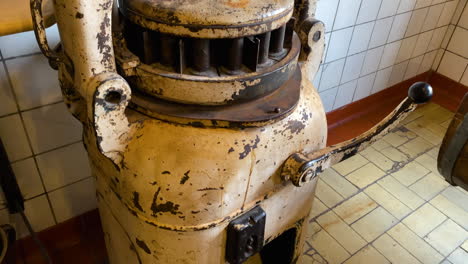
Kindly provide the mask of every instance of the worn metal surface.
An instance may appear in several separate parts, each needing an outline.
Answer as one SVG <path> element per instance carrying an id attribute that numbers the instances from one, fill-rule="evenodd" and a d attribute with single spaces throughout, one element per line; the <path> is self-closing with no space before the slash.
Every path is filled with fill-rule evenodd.
<path id="1" fill-rule="evenodd" d="M 440 149 L 438 157 L 438 169 L 448 182 L 454 185 L 459 185 L 468 191 L 468 94 L 466 94 L 461 104 L 448 128 Z"/>
<path id="2" fill-rule="evenodd" d="M 63 46 L 61 55 L 64 59 L 59 68 L 59 77 L 65 101 L 73 115 L 83 123 L 85 144 L 96 179 L 98 202 L 111 263 L 200 263 L 217 264 L 226 262 L 227 228 L 230 222 L 257 207 L 261 207 L 267 214 L 262 244 L 272 245 L 288 230 L 293 230 L 293 237 L 287 237 L 292 254 L 292 263 L 297 261 L 305 241 L 305 225 L 312 205 L 317 178 L 311 179 L 300 188 L 282 178 L 283 162 L 296 153 L 314 153 L 325 147 L 327 128 L 325 113 L 318 93 L 309 80 L 320 63 L 323 51 L 323 37 L 317 39 L 316 32 L 324 33 L 320 23 L 309 23 L 315 2 L 301 1 L 299 17 L 286 27 L 284 46 L 279 45 L 282 33 L 270 38 L 277 42 L 276 51 L 291 49 L 287 56 L 275 64 L 262 67 L 249 65 L 259 71 L 240 80 L 238 76 L 223 76 L 212 81 L 204 76 L 181 74 L 184 61 L 175 62 L 181 69 L 170 74 L 140 62 L 139 58 L 121 47 L 120 25 L 114 25 L 114 36 L 118 55 L 114 53 L 112 25 L 118 18 L 111 19 L 113 1 L 55 0 L 57 19 Z M 242 0 L 222 1 L 143 1 L 124 1 L 136 5 L 125 9 L 127 18 L 138 24 L 167 33 L 198 38 L 234 38 L 247 35 L 257 35 L 284 26 L 291 16 L 294 1 L 246 1 Z M 182 106 L 159 99 L 144 98 L 141 93 L 132 92 L 138 81 L 146 83 L 148 93 L 164 89 L 164 99 L 225 104 L 248 87 L 255 87 L 258 97 L 250 97 L 248 102 L 237 101 L 221 108 L 206 106 Z M 179 21 L 172 20 L 168 25 L 155 20 L 170 18 L 164 8 L 174 7 Z M 149 49 L 143 49 L 140 55 L 146 63 L 161 55 Z M 143 32 L 140 39 L 148 47 L 156 43 L 149 32 Z M 263 84 L 259 80 L 258 74 L 279 73 L 276 77 Z M 191 57 L 203 72 L 207 67 L 207 59 Z M 202 41 L 194 46 L 201 51 L 206 51 L 207 43 Z M 257 59 L 262 57 L 259 44 L 251 46 L 259 49 L 252 53 Z M 293 27 L 302 35 L 298 38 L 288 34 Z M 168 65 L 174 63 L 169 56 L 161 61 Z M 131 8 L 147 15 L 136 17 Z M 154 12 L 158 4 L 164 9 L 162 13 Z M 180 39 L 175 53 L 183 51 Z M 183 24 L 196 26 L 202 24 L 204 28 L 187 27 Z M 204 11 L 211 14 L 200 21 Z M 223 18 L 228 25 L 218 27 Z M 115 66 L 115 59 L 119 65 L 119 75 Z M 129 85 L 124 78 L 133 78 Z M 274 82 L 282 83 L 274 89 Z M 262 43 L 252 39 L 252 44 Z M 306 47 L 301 49 L 299 42 Z"/>
<path id="3" fill-rule="evenodd" d="M 397 108 L 378 124 L 363 134 L 356 138 L 310 153 L 304 152 L 292 154 L 285 162 L 281 172 L 283 180 L 291 180 L 295 186 L 300 187 L 316 178 L 316 176 L 335 164 L 345 160 L 353 156 L 367 147 L 374 142 L 381 138 L 399 125 L 399 122 L 405 119 L 409 113 L 413 111 L 419 104 L 428 102 L 432 97 L 432 87 L 426 83 L 419 82 L 411 86 L 409 92 L 408 96 Z"/>
<path id="4" fill-rule="evenodd" d="M 151 97 L 141 93 L 135 92 L 132 101 L 131 108 L 152 117 L 168 121 L 194 125 L 197 124 L 201 127 L 244 127 L 261 126 L 262 124 L 274 122 L 279 119 L 283 118 L 293 111 L 299 101 L 302 79 L 302 75 L 300 69 L 296 69 L 295 73 L 280 88 L 266 96 L 246 102 L 220 106 L 206 106 L 179 104 Z M 185 119 L 185 123 L 181 119 Z"/>
<path id="5" fill-rule="evenodd" d="M 118 64 L 124 77 L 128 79 L 132 86 L 137 88 L 147 94 L 170 101 L 188 104 L 217 105 L 225 105 L 237 101 L 242 101 L 255 99 L 270 93 L 282 86 L 293 74 L 297 66 L 297 61 L 300 51 L 300 44 L 299 39 L 295 36 L 289 53 L 280 61 L 272 65 L 268 65 L 256 72 L 246 73 L 240 75 L 198 76 L 187 74 L 182 74 L 168 71 L 153 65 L 142 64 L 138 58 L 130 53 L 126 48 L 121 39 L 116 46 Z M 320 50 L 315 52 L 320 54 Z"/>
<path id="6" fill-rule="evenodd" d="M 160 32 L 188 37 L 199 38 L 208 38 L 212 39 L 221 38 L 234 38 L 260 34 L 273 30 L 285 24 L 291 17 L 293 13 L 294 1 L 290 0 L 264 0 L 260 1 L 250 0 L 178 0 L 174 1 L 142 0 L 119 0 L 121 12 L 131 21 L 146 28 Z"/>

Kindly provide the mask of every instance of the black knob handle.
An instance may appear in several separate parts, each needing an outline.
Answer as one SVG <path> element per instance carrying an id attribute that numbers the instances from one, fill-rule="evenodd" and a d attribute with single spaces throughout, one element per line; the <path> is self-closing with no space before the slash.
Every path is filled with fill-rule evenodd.
<path id="1" fill-rule="evenodd" d="M 430 101 L 433 95 L 433 89 L 430 84 L 429 84 L 425 82 L 417 82 L 410 87 L 408 93 L 408 97 L 412 99 L 414 103 L 419 104 L 421 104 L 426 103 Z"/>

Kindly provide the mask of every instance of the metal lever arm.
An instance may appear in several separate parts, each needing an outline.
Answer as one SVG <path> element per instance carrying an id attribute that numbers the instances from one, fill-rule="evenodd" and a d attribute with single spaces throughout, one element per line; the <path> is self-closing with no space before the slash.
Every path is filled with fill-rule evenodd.
<path id="1" fill-rule="evenodd" d="M 42 9 L 42 4 L 43 0 L 30 0 L 30 5 L 34 31 L 40 49 L 44 55 L 48 58 L 51 65 L 55 65 L 61 61 L 59 54 L 55 52 L 49 47 L 46 35 L 44 20 Z"/>
<path id="2" fill-rule="evenodd" d="M 299 187 L 315 178 L 315 177 L 326 169 L 353 156 L 374 142 L 381 138 L 394 128 L 411 112 L 420 104 L 428 102 L 432 97 L 432 88 L 428 83 L 418 82 L 410 87 L 408 97 L 390 114 L 378 124 L 363 134 L 358 137 L 333 146 L 328 147 L 312 153 L 296 153 L 290 156 L 285 162 L 282 168 L 281 175 L 284 180 L 291 180 L 293 184 Z"/>

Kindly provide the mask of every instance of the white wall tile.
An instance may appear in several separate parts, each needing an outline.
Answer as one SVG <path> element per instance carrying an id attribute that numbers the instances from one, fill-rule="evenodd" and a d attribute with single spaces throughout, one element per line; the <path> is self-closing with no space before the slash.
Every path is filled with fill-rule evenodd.
<path id="1" fill-rule="evenodd" d="M 359 78 L 354 96 L 353 101 L 357 101 L 362 99 L 370 95 L 373 87 L 376 74 L 377 73 L 373 73 Z"/>
<path id="2" fill-rule="evenodd" d="M 91 172 L 86 151 L 85 150 L 82 142 L 80 142 L 75 144 L 36 156 L 38 166 L 40 171 L 47 191 L 53 190 L 62 187 L 66 185 L 91 176 Z"/>
<path id="3" fill-rule="evenodd" d="M 324 91 L 319 93 L 320 96 L 325 110 L 327 112 L 329 112 L 333 110 L 333 108 L 336 96 L 338 89 L 338 87 L 335 87 L 335 88 Z"/>
<path id="4" fill-rule="evenodd" d="M 376 22 L 372 35 L 369 46 L 369 48 L 374 48 L 378 46 L 384 45 L 386 43 L 389 36 L 389 33 L 392 27 L 393 17 L 388 17 L 390 18 L 386 18 L 376 21 Z"/>
<path id="5" fill-rule="evenodd" d="M 431 5 L 432 1 L 433 0 L 417 0 L 416 6 L 415 7 L 416 9 L 426 7 Z"/>
<path id="6" fill-rule="evenodd" d="M 42 195 L 33 199 L 25 201 L 25 213 L 33 228 L 34 232 L 39 232 L 54 225 L 55 223 L 50 206 L 45 195 Z M 17 233 L 17 238 L 23 238 L 30 235 L 20 215 L 18 214 L 10 215 L 7 209 L 0 210 L 0 224 L 8 224 L 12 225 L 15 229 Z"/>
<path id="7" fill-rule="evenodd" d="M 459 21 L 459 24 L 458 25 L 465 28 L 466 29 L 468 29 L 468 8 L 466 7 L 465 7 L 463 12 Z"/>
<path id="8" fill-rule="evenodd" d="M 442 48 L 446 49 L 452 37 L 455 30 L 455 26 L 453 25 L 449 25 L 447 29 L 447 31 L 441 44 L 441 48 Z"/>
<path id="9" fill-rule="evenodd" d="M 32 155 L 31 150 L 29 146 L 26 134 L 19 115 L 15 114 L 13 115 L 0 118 L 0 137 L 3 143 L 7 153 L 10 162 L 12 162 Z"/>
<path id="10" fill-rule="evenodd" d="M 344 28 L 349 27 L 355 24 L 359 10 L 360 4 L 362 0 L 340 0 L 333 28 L 333 30 L 336 30 Z"/>
<path id="11" fill-rule="evenodd" d="M 468 86 L 468 67 L 467 70 L 466 68 L 463 76 L 461 80 L 461 82 L 463 85 Z"/>
<path id="12" fill-rule="evenodd" d="M 345 83 L 356 79 L 360 76 L 361 69 L 363 65 L 366 53 L 362 52 L 355 55 L 349 56 L 346 60 L 346 62 L 344 67 L 343 74 L 341 79 L 341 83 Z"/>
<path id="13" fill-rule="evenodd" d="M 428 48 L 430 42 L 432 38 L 433 32 L 434 31 L 428 31 L 421 34 L 419 34 L 411 57 L 414 57 L 419 56 L 425 54 Z"/>
<path id="14" fill-rule="evenodd" d="M 456 0 L 458 3 L 451 20 L 451 24 L 455 24 L 454 25 L 458 24 L 459 21 L 466 5 L 466 0 Z"/>
<path id="15" fill-rule="evenodd" d="M 380 69 L 382 69 L 391 66 L 396 63 L 397 56 L 399 53 L 400 47 L 402 43 L 402 41 L 398 41 L 396 42 L 390 43 L 386 45 L 384 50 L 379 68 Z"/>
<path id="16" fill-rule="evenodd" d="M 377 70 L 384 50 L 383 46 L 368 50 L 366 53 L 366 55 L 361 73 L 361 76 L 367 75 Z"/>
<path id="17" fill-rule="evenodd" d="M 430 51 L 436 50 L 440 48 L 443 40 L 447 31 L 448 27 L 446 26 L 444 27 L 443 27 L 435 29 L 432 37 L 429 44 L 428 49 Z"/>
<path id="18" fill-rule="evenodd" d="M 375 20 L 377 17 L 380 7 L 382 0 L 363 0 L 361 4 L 361 6 L 359 14 L 356 23 L 359 24 Z"/>
<path id="19" fill-rule="evenodd" d="M 349 28 L 340 30 L 336 31 L 333 31 L 331 34 L 329 45 L 325 62 L 329 62 L 346 57 L 351 39 L 353 30 L 353 28 Z"/>
<path id="20" fill-rule="evenodd" d="M 355 54 L 363 51 L 367 50 L 372 33 L 375 23 L 376 22 L 371 22 L 359 25 L 355 27 L 350 46 L 348 54 L 349 55 Z"/>
<path id="21" fill-rule="evenodd" d="M 388 67 L 388 68 L 378 71 L 376 77 L 372 91 L 372 94 L 379 92 L 387 88 L 389 80 L 392 70 L 393 67 Z"/>
<path id="22" fill-rule="evenodd" d="M 16 162 L 11 165 L 14 173 L 16 177 L 22 194 L 25 199 L 29 199 L 33 197 L 37 196 L 43 193 L 44 189 L 42 185 L 41 179 L 37 169 L 33 158 L 30 158 Z"/>
<path id="23" fill-rule="evenodd" d="M 317 74 L 315 76 L 313 83 L 314 87 L 318 90 L 320 86 L 320 81 L 321 79 L 323 66 L 321 64 L 318 69 Z"/>
<path id="24" fill-rule="evenodd" d="M 396 63 L 399 63 L 406 60 L 410 59 L 416 45 L 418 38 L 418 36 L 416 35 L 411 37 L 410 37 L 403 40 L 401 44 L 401 47 L 399 51 L 398 55 L 396 59 Z"/>
<path id="25" fill-rule="evenodd" d="M 406 70 L 409 61 L 404 61 L 404 62 L 397 64 L 393 66 L 392 72 L 389 79 L 388 86 L 390 87 L 397 84 L 402 81 L 406 72 Z"/>
<path id="26" fill-rule="evenodd" d="M 405 80 L 409 79 L 416 76 L 418 73 L 419 68 L 422 62 L 424 56 L 422 54 L 421 56 L 413 58 L 410 60 L 409 61 L 406 73 L 404 79 Z"/>
<path id="27" fill-rule="evenodd" d="M 4 66 L 0 61 L 0 96 L 1 100 L 0 105 L 0 116 L 2 116 L 16 112 L 17 110 L 16 104 L 13 95 L 8 79 L 8 77 L 5 71 Z"/>
<path id="28" fill-rule="evenodd" d="M 346 59 L 342 59 L 337 61 L 336 61 L 326 64 L 323 65 L 322 76 L 320 86 L 320 90 L 318 91 L 323 91 L 334 87 L 339 85 L 339 82 L 343 71 L 345 60 Z"/>
<path id="29" fill-rule="evenodd" d="M 14 90 L 17 96 L 19 105 L 22 110 L 28 109 L 50 103 L 57 102 L 62 100 L 62 96 L 59 85 L 57 72 L 50 68 L 48 61 L 43 55 L 33 55 L 35 56 L 22 57 L 5 61 L 10 75 L 10 76 Z"/>
<path id="30" fill-rule="evenodd" d="M 444 54 L 445 54 L 445 50 L 441 49 L 439 49 L 435 52 L 437 52 L 436 57 L 435 57 L 433 65 L 432 64 L 432 69 L 438 71 L 438 69 L 439 67 Z"/>
<path id="31" fill-rule="evenodd" d="M 453 15 L 458 3 L 458 1 L 449 1 L 444 4 L 444 7 L 438 22 L 437 24 L 437 28 L 438 27 L 444 26 L 449 24 L 453 16 Z"/>
<path id="32" fill-rule="evenodd" d="M 353 81 L 343 84 L 339 86 L 334 105 L 333 110 L 337 109 L 352 102 L 353 96 L 356 88 L 357 82 L 357 80 L 353 80 Z"/>
<path id="33" fill-rule="evenodd" d="M 399 7 L 397 12 L 398 14 L 410 11 L 414 9 L 417 0 L 401 0 L 400 3 Z"/>
<path id="34" fill-rule="evenodd" d="M 418 71 L 418 74 L 424 73 L 425 72 L 430 71 L 438 51 L 434 50 L 425 54 L 422 62 L 420 67 Z"/>
<path id="35" fill-rule="evenodd" d="M 395 15 L 397 11 L 399 4 L 400 0 L 383 0 L 382 3 L 378 16 L 379 19 L 382 18 Z"/>
<path id="36" fill-rule="evenodd" d="M 407 12 L 407 13 L 400 14 L 396 16 L 395 17 L 388 39 L 388 42 L 393 42 L 399 40 L 401 40 L 404 36 L 406 32 L 408 25 L 409 22 L 411 18 L 411 12 Z"/>
<path id="37" fill-rule="evenodd" d="M 52 207 L 55 213 L 57 220 L 59 223 L 86 212 L 94 209 L 97 207 L 97 203 L 95 191 L 95 185 L 94 178 L 89 178 L 84 180 L 65 187 L 52 192 L 49 195 Z"/>
<path id="38" fill-rule="evenodd" d="M 435 28 L 440 17 L 444 6 L 443 4 L 439 4 L 437 5 L 431 6 L 424 22 L 422 29 L 423 32 L 426 31 L 430 30 Z"/>
<path id="39" fill-rule="evenodd" d="M 424 8 L 413 11 L 412 16 L 408 25 L 408 27 L 405 34 L 405 37 L 413 36 L 420 33 L 427 15 L 429 8 Z"/>
<path id="40" fill-rule="evenodd" d="M 468 58 L 468 30 L 460 27 L 456 27 L 456 28 L 448 46 L 448 50 L 463 57 Z"/>
<path id="41" fill-rule="evenodd" d="M 450 52 L 445 52 L 439 67 L 438 72 L 443 75 L 457 82 L 459 82 L 460 81 L 466 67 L 467 67 L 468 61 L 468 60 Z"/>
<path id="42" fill-rule="evenodd" d="M 331 31 L 335 17 L 338 5 L 339 0 L 319 0 L 317 4 L 316 14 L 316 18 L 324 23 L 326 32 Z"/>
<path id="43" fill-rule="evenodd" d="M 0 37 L 0 49 L 2 52 L 4 58 L 8 58 L 12 57 L 41 52 L 38 45 L 33 31 L 29 31 L 27 32 L 19 33 Z M 46 30 L 48 42 L 50 47 L 54 47 L 60 42 L 60 38 L 56 24 L 47 29 Z"/>
<path id="44" fill-rule="evenodd" d="M 47 106 L 24 112 L 23 116 L 28 135 L 29 135 L 34 153 L 41 153 L 48 150 L 81 140 L 82 130 L 82 126 L 68 111 L 64 103 L 56 104 Z"/>

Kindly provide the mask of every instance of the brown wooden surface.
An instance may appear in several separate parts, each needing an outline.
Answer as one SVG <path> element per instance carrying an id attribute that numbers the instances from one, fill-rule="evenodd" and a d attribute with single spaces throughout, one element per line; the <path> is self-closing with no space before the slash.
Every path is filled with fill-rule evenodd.
<path id="1" fill-rule="evenodd" d="M 337 143 L 355 137 L 372 127 L 387 115 L 406 97 L 409 86 L 417 81 L 427 81 L 431 76 L 430 82 L 436 92 L 432 101 L 450 110 L 455 111 L 467 88 L 437 74 L 430 75 L 426 73 L 394 86 L 390 88 L 327 114 L 329 129 L 328 145 Z M 45 243 L 55 263 L 79 264 L 101 264 L 106 263 L 107 255 L 98 211 L 94 210 L 53 227 L 40 233 L 40 237 Z M 40 254 L 37 247 L 30 238 L 18 241 L 16 249 L 16 264 L 40 264 L 45 263 Z"/>

